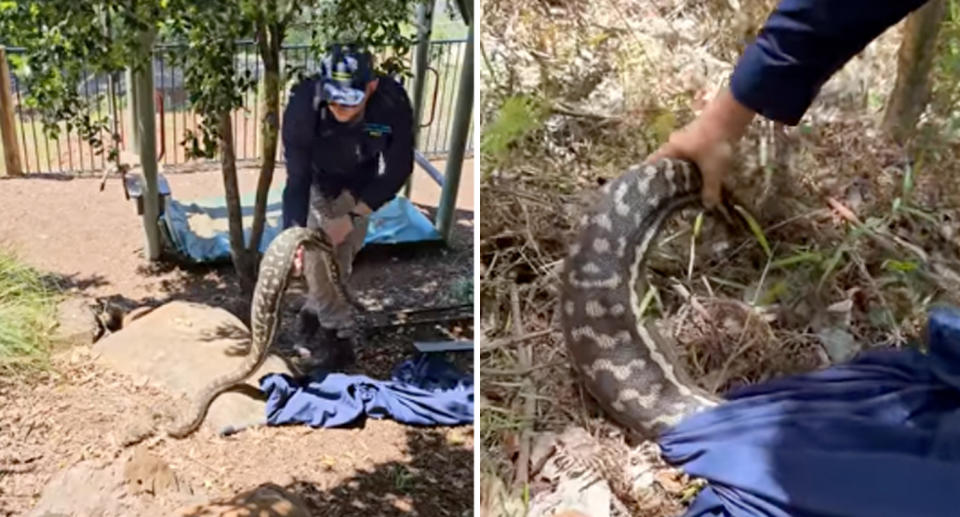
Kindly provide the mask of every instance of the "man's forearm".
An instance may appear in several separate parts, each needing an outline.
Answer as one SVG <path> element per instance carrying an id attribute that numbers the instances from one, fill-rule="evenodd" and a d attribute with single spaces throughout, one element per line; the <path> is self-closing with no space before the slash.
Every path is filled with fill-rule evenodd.
<path id="1" fill-rule="evenodd" d="M 768 19 L 756 41 L 748 46 L 738 63 L 731 79 L 730 91 L 737 101 L 765 117 L 792 125 L 797 124 L 827 80 L 848 61 L 888 28 L 924 4 L 927 0 L 782 0 Z"/>

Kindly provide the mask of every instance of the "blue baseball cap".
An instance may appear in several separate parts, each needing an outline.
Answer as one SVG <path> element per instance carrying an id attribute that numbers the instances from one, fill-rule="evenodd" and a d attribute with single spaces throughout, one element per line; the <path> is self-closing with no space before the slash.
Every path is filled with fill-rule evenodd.
<path id="1" fill-rule="evenodd" d="M 348 106 L 355 106 L 360 104 L 366 96 L 366 84 L 374 78 L 371 62 L 371 55 L 367 52 L 361 51 L 350 45 L 335 44 L 331 46 L 321 61 L 320 73 L 323 100 Z"/>

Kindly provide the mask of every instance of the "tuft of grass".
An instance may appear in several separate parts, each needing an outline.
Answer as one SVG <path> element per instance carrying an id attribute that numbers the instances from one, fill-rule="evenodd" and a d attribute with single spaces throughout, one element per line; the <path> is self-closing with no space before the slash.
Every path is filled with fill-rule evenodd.
<path id="1" fill-rule="evenodd" d="M 471 303 L 473 300 L 473 296 L 474 288 L 473 279 L 468 277 L 464 277 L 457 280 L 451 287 L 452 294 L 455 299 L 462 303 Z"/>
<path id="2" fill-rule="evenodd" d="M 504 99 L 493 121 L 488 127 L 484 128 L 481 145 L 481 149 L 486 156 L 498 162 L 504 160 L 510 152 L 513 145 L 535 130 L 540 128 L 549 112 L 544 102 L 540 99 L 530 96 L 514 96 Z"/>
<path id="3" fill-rule="evenodd" d="M 48 351 L 56 321 L 56 312 L 60 297 L 60 293 L 51 287 L 40 272 L 20 262 L 14 254 L 6 250 L 0 249 L 0 372 L 6 373 L 11 371 L 37 368 L 41 368 L 46 364 Z"/>

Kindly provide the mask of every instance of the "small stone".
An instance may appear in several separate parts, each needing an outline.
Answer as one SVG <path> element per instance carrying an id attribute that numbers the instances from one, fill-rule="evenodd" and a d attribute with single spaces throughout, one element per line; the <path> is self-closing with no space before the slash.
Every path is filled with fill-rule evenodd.
<path id="1" fill-rule="evenodd" d="M 146 493 L 157 495 L 170 491 L 188 491 L 187 487 L 182 485 L 170 467 L 162 460 L 148 451 L 145 446 L 139 446 L 124 466 L 124 479 L 128 489 L 132 494 Z"/>
<path id="2" fill-rule="evenodd" d="M 58 305 L 57 312 L 57 319 L 58 323 L 53 338 L 53 349 L 64 349 L 76 346 L 92 345 L 102 332 L 97 319 L 87 300 L 80 298 L 69 298 Z"/>
<path id="3" fill-rule="evenodd" d="M 118 433 L 118 441 L 121 446 L 126 447 L 136 444 L 153 435 L 155 431 L 154 426 L 151 420 L 147 420 L 143 418 L 135 418 L 124 428 Z"/>
<path id="4" fill-rule="evenodd" d="M 70 356 L 69 362 L 71 365 L 75 365 L 85 361 L 89 357 L 90 353 L 90 348 L 87 346 L 82 346 L 75 348 L 71 351 Z"/>
<path id="5" fill-rule="evenodd" d="M 860 351 L 860 347 L 850 333 L 842 329 L 831 327 L 820 330 L 817 334 L 824 346 L 825 350 L 833 363 L 838 363 L 846 361 L 850 359 Z"/>
<path id="6" fill-rule="evenodd" d="M 851 311 L 853 306 L 853 299 L 847 299 L 842 301 L 834 303 L 827 307 L 827 311 L 830 312 L 847 313 Z"/>
<path id="7" fill-rule="evenodd" d="M 401 499 L 397 498 L 389 505 L 396 509 L 405 513 L 409 513 L 413 511 L 413 507 L 408 499 Z"/>

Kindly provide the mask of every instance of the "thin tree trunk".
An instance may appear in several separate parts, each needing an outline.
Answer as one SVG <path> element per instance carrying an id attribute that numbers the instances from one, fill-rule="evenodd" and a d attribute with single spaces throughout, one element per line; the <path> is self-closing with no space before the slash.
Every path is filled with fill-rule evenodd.
<path id="1" fill-rule="evenodd" d="M 248 252 L 257 257 L 265 222 L 265 214 L 269 190 L 271 186 L 275 167 L 279 135 L 279 122 L 280 72 L 279 68 L 280 48 L 283 37 L 283 27 L 279 24 L 272 24 L 261 28 L 259 32 L 259 50 L 264 63 L 264 101 L 261 131 L 261 150 L 262 160 L 256 195 L 253 225 Z"/>
<path id="2" fill-rule="evenodd" d="M 244 291 L 252 291 L 255 281 L 255 261 L 244 245 L 242 215 L 236 168 L 236 163 L 231 116 L 229 112 L 223 112 L 219 118 L 219 144 L 221 152 L 221 165 L 224 184 L 229 226 L 229 237 L 232 257 L 235 269 L 239 277 L 241 286 Z"/>
<path id="3" fill-rule="evenodd" d="M 930 73 L 936 53 L 937 38 L 946 9 L 946 0 L 930 0 L 927 4 L 910 14 L 904 26 L 903 38 L 898 55 L 898 67 L 896 83 L 889 99 L 884 116 L 883 127 L 896 141 L 902 143 L 913 135 L 920 116 L 928 103 L 931 91 Z"/>

